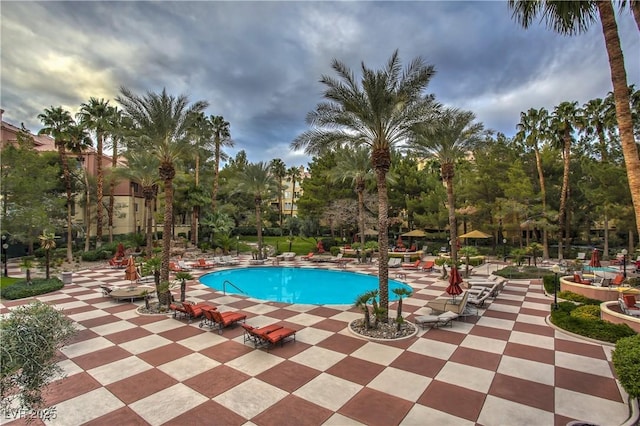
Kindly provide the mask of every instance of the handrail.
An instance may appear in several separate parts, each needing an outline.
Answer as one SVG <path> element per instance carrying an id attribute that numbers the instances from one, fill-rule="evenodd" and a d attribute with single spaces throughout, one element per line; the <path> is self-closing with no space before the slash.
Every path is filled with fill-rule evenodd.
<path id="1" fill-rule="evenodd" d="M 239 291 L 240 293 L 248 295 L 249 294 L 245 292 L 238 287 L 234 284 L 228 280 L 225 280 L 223 283 L 223 294 L 227 295 L 226 294 L 226 284 L 228 284 L 230 285 Z"/>

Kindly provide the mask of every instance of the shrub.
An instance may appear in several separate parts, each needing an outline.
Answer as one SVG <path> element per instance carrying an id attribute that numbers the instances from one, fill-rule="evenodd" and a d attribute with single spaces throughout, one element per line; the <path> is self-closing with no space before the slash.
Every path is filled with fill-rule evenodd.
<path id="1" fill-rule="evenodd" d="M 578 307 L 569 313 L 573 317 L 585 319 L 600 319 L 600 307 L 595 305 L 583 305 Z"/>
<path id="2" fill-rule="evenodd" d="M 337 256 L 338 253 L 340 253 L 340 247 L 335 246 L 331 246 L 333 247 L 330 247 L 330 251 L 332 255 L 333 256 Z"/>
<path id="3" fill-rule="evenodd" d="M 568 291 L 558 292 L 558 297 L 559 297 L 565 300 L 587 305 L 599 305 L 603 302 L 601 300 L 588 298 L 582 295 Z"/>
<path id="4" fill-rule="evenodd" d="M 21 299 L 51 292 L 61 289 L 64 285 L 60 279 L 56 278 L 52 278 L 50 279 L 33 279 L 30 285 L 26 280 L 19 281 L 8 287 L 2 291 L 2 297 L 9 300 Z"/>
<path id="5" fill-rule="evenodd" d="M 110 250 L 102 248 L 99 249 L 85 252 L 81 256 L 83 261 L 91 262 L 108 259 L 112 257 L 114 253 Z"/>
<path id="6" fill-rule="evenodd" d="M 558 304 L 558 310 L 551 310 L 551 322 L 560 328 L 579 335 L 599 340 L 614 343 L 624 337 L 632 336 L 636 334 L 627 324 L 614 324 L 594 317 L 583 315 L 571 315 L 572 311 L 578 308 L 576 304 L 571 302 L 563 301 Z"/>
<path id="7" fill-rule="evenodd" d="M 640 335 L 633 336 L 619 339 L 612 354 L 612 359 L 616 374 L 622 386 L 631 398 L 636 398 L 640 396 Z"/>

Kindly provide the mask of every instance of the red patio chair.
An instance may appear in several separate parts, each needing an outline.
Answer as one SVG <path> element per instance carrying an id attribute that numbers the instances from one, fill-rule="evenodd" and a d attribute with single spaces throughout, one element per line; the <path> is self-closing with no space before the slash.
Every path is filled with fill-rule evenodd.
<path id="1" fill-rule="evenodd" d="M 187 313 L 188 320 L 189 324 L 194 319 L 201 318 L 205 311 L 210 311 L 218 309 L 214 306 L 204 303 L 193 304 L 193 303 L 186 301 L 181 303 Z M 200 326 L 202 328 L 202 322 Z"/>
<path id="2" fill-rule="evenodd" d="M 205 314 L 217 325 L 219 329 L 219 333 L 222 334 L 223 329 L 235 323 L 240 321 L 244 322 L 246 319 L 246 314 L 239 312 L 234 312 L 230 311 L 224 312 L 220 312 L 216 310 L 212 310 Z M 203 325 L 201 322 L 201 326 Z"/>

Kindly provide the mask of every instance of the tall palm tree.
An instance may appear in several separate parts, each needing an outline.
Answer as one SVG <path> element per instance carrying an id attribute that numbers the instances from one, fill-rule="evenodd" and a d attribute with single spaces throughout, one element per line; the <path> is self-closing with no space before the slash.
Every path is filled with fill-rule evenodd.
<path id="1" fill-rule="evenodd" d="M 548 112 L 544 107 L 538 110 L 531 108 L 526 113 L 521 111 L 520 118 L 520 123 L 516 124 L 517 132 L 514 139 L 518 142 L 523 143 L 527 146 L 533 148 L 540 187 L 540 192 L 542 207 L 542 213 L 545 218 L 543 232 L 543 259 L 549 259 L 548 230 L 546 224 L 546 214 L 547 210 L 546 203 L 546 189 L 545 180 L 539 146 L 539 143 L 543 143 L 548 139 L 549 123 L 549 116 Z"/>
<path id="2" fill-rule="evenodd" d="M 184 94 L 177 97 L 167 94 L 166 89 L 159 93 L 148 92 L 143 96 L 139 96 L 123 86 L 120 94 L 115 100 L 122 105 L 124 113 L 131 119 L 138 137 L 136 145 L 140 152 L 152 153 L 159 161 L 159 176 L 164 185 L 165 204 L 164 213 L 162 263 L 160 282 L 169 281 L 169 267 L 173 217 L 173 180 L 176 174 L 176 162 L 189 154 L 191 147 L 188 137 L 188 132 L 193 122 L 193 114 L 204 110 L 209 104 L 204 101 L 198 101 L 190 105 L 188 99 Z"/>
<path id="3" fill-rule="evenodd" d="M 301 172 L 299 167 L 292 166 L 286 170 L 287 180 L 291 182 L 292 186 L 291 204 L 290 213 L 290 217 L 293 218 L 295 201 L 295 197 L 296 183 L 301 181 L 302 177 Z"/>
<path id="4" fill-rule="evenodd" d="M 577 106 L 577 102 L 567 102 L 565 101 L 556 106 L 550 118 L 550 128 L 556 138 L 557 144 L 561 147 L 563 155 L 563 172 L 562 187 L 560 197 L 558 224 L 559 228 L 558 249 L 558 253 L 559 259 L 563 260 L 563 239 L 570 237 L 566 224 L 567 209 L 566 208 L 569 191 L 570 160 L 571 146 L 574 138 L 573 134 L 581 120 L 580 115 L 581 114 Z"/>
<path id="5" fill-rule="evenodd" d="M 584 132 L 589 136 L 595 136 L 598 142 L 597 147 L 602 162 L 609 162 L 609 143 L 607 136 L 616 125 L 614 104 L 612 97 L 606 97 L 605 99 L 597 98 L 590 100 L 583 105 L 584 117 Z"/>
<path id="6" fill-rule="evenodd" d="M 68 263 L 73 260 L 72 235 L 72 205 L 73 201 L 72 186 L 72 176 L 67 155 L 69 151 L 77 153 L 84 149 L 90 141 L 85 131 L 75 123 L 69 111 L 64 110 L 62 107 L 53 107 L 46 109 L 38 117 L 45 127 L 40 130 L 38 134 L 46 134 L 52 136 L 60 157 L 63 172 L 63 176 L 66 192 L 67 216 L 67 251 L 66 255 Z"/>
<path id="7" fill-rule="evenodd" d="M 283 192 L 284 190 L 283 181 L 286 176 L 286 171 L 287 171 L 285 163 L 279 158 L 276 158 L 270 161 L 270 171 L 274 178 L 276 179 L 278 188 L 278 199 L 279 221 L 280 231 L 282 235 L 283 223 Z"/>
<path id="8" fill-rule="evenodd" d="M 202 111 L 194 116 L 194 124 L 192 128 L 193 133 L 192 138 L 194 145 L 195 164 L 194 169 L 194 178 L 195 192 L 202 196 L 199 186 L 200 182 L 200 158 L 205 155 L 204 148 L 210 143 L 213 136 L 213 130 L 211 122 Z M 191 235 L 191 241 L 195 246 L 199 240 L 198 236 L 200 209 L 201 205 L 198 203 L 194 203 L 192 212 Z"/>
<path id="9" fill-rule="evenodd" d="M 111 165 L 111 173 L 117 169 L 119 147 L 125 140 L 128 133 L 132 129 L 132 124 L 129 118 L 124 116 L 122 110 L 112 105 L 111 110 L 109 128 L 110 138 L 112 146 Z M 107 216 L 109 236 L 109 242 L 113 243 L 113 230 L 115 206 L 115 193 L 116 179 L 112 175 L 109 184 L 109 201 L 107 211 Z"/>
<path id="10" fill-rule="evenodd" d="M 381 308 L 388 312 L 388 198 L 386 177 L 391 165 L 391 148 L 411 135 L 415 125 L 429 119 L 436 105 L 432 97 L 423 93 L 435 72 L 434 67 L 426 64 L 420 57 L 415 59 L 403 70 L 396 50 L 382 70 L 368 69 L 363 62 L 361 82 L 356 81 L 354 74 L 344 63 L 334 59 L 331 67 L 337 72 L 339 79 L 323 75 L 320 81 L 326 86 L 324 97 L 326 101 L 319 104 L 314 111 L 307 115 L 307 122 L 314 127 L 299 136 L 290 144 L 293 149 L 305 149 L 306 154 L 320 154 L 325 150 L 345 145 L 349 147 L 366 146 L 370 151 L 372 165 L 375 171 L 378 191 L 379 267 L 379 288 Z"/>
<path id="11" fill-rule="evenodd" d="M 260 162 L 255 164 L 249 164 L 245 169 L 243 174 L 239 174 L 236 179 L 236 192 L 251 194 L 254 198 L 256 218 L 256 224 L 258 240 L 258 252 L 259 258 L 262 258 L 262 221 L 261 217 L 263 200 L 269 200 L 276 189 L 276 182 L 270 172 L 269 164 L 264 162 Z"/>
<path id="12" fill-rule="evenodd" d="M 365 218 L 364 195 L 367 181 L 375 179 L 368 149 L 361 147 L 355 149 L 346 149 L 340 150 L 336 156 L 336 166 L 328 171 L 329 178 L 335 182 L 339 181 L 341 182 L 350 181 L 354 187 L 358 198 L 358 228 L 362 250 L 361 253 L 363 262 L 367 254 L 364 249 L 365 243 Z"/>
<path id="13" fill-rule="evenodd" d="M 219 181 L 220 161 L 226 157 L 226 155 L 222 150 L 223 147 L 233 147 L 234 143 L 231 138 L 230 131 L 230 124 L 221 116 L 215 116 L 211 115 L 209 118 L 213 131 L 214 137 L 214 177 L 212 197 L 212 212 L 215 212 L 217 203 L 217 197 L 219 186 Z"/>
<path id="14" fill-rule="evenodd" d="M 469 111 L 462 111 L 451 107 L 443 110 L 436 120 L 419 127 L 419 131 L 414 139 L 410 141 L 409 148 L 423 158 L 434 158 L 440 163 L 440 172 L 447 189 L 447 200 L 449 215 L 451 250 L 451 259 L 455 266 L 457 262 L 457 223 L 455 215 L 455 201 L 453 180 L 455 173 L 455 163 L 464 157 L 475 145 L 483 140 L 486 134 L 484 127 L 481 123 L 474 123 L 475 115 Z"/>
<path id="15" fill-rule="evenodd" d="M 529 27 L 537 15 L 541 15 L 547 26 L 559 33 L 567 35 L 574 35 L 587 31 L 591 23 L 599 18 L 601 23 L 608 56 L 615 103 L 616 115 L 631 195 L 635 213 L 637 231 L 640 235 L 640 158 L 633 131 L 633 123 L 630 105 L 630 92 L 628 86 L 623 54 L 613 7 L 611 1 L 575 1 L 569 2 L 561 0 L 549 1 L 509 0 L 509 6 L 513 11 L 513 18 L 525 28 Z M 640 2 L 631 0 L 629 3 L 640 30 Z"/>
<path id="16" fill-rule="evenodd" d="M 128 151 L 124 154 L 127 166 L 116 169 L 117 174 L 137 183 L 140 185 L 145 204 L 144 217 L 146 244 L 146 256 L 152 256 L 153 214 L 152 207 L 154 199 L 157 197 L 160 180 L 159 171 L 159 162 L 158 158 L 154 156 L 150 156 L 145 153 L 133 151 Z"/>
<path id="17" fill-rule="evenodd" d="M 103 189 L 104 177 L 102 164 L 103 150 L 104 143 L 112 115 L 114 111 L 109 105 L 109 101 L 107 100 L 90 97 L 89 103 L 82 103 L 77 118 L 85 128 L 93 130 L 95 134 L 96 146 L 96 227 L 96 247 L 100 247 L 102 243 L 103 227 Z"/>

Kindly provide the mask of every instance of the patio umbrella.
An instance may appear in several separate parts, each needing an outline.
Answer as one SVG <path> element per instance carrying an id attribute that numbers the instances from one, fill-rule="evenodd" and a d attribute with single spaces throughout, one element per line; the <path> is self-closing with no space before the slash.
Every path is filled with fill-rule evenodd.
<path id="1" fill-rule="evenodd" d="M 451 295 L 453 300 L 455 301 L 455 297 L 463 293 L 463 289 L 459 286 L 463 281 L 463 280 L 457 268 L 452 266 L 450 273 L 449 280 L 449 285 L 445 290 L 447 294 Z"/>
<path id="2" fill-rule="evenodd" d="M 124 258 L 125 256 L 125 251 L 124 247 L 122 243 L 119 243 L 115 254 L 115 258 Z"/>
<path id="3" fill-rule="evenodd" d="M 598 249 L 594 249 L 592 253 L 591 258 L 589 265 L 591 267 L 601 267 L 601 265 L 599 257 L 599 253 Z"/>
<path id="4" fill-rule="evenodd" d="M 427 234 L 422 230 L 418 229 L 414 229 L 414 230 L 408 232 L 401 235 L 403 237 L 426 237 Z"/>
<path id="5" fill-rule="evenodd" d="M 325 250 L 324 249 L 322 241 L 318 241 L 317 245 L 317 249 L 319 253 L 324 253 Z"/>
<path id="6" fill-rule="evenodd" d="M 485 239 L 490 238 L 493 236 L 478 230 L 474 230 L 469 232 L 462 235 L 458 236 L 458 238 L 466 238 Z"/>
<path id="7" fill-rule="evenodd" d="M 133 282 L 137 280 L 138 276 L 138 274 L 134 260 L 132 256 L 130 256 L 127 265 L 125 269 L 125 279 L 129 280 Z"/>

